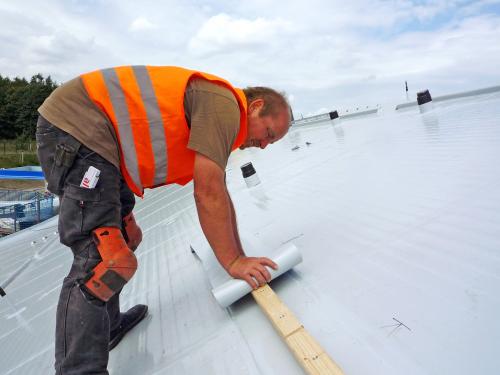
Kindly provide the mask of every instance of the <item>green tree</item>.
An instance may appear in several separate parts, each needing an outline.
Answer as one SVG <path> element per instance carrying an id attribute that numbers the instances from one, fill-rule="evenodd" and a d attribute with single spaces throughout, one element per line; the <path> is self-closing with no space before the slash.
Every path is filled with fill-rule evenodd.
<path id="1" fill-rule="evenodd" d="M 11 108 L 9 111 L 9 104 L 11 99 L 12 85 L 12 81 L 7 77 L 3 78 L 0 74 L 0 139 L 8 139 L 15 138 L 15 130 L 13 127 L 13 122 L 14 114 Z"/>
<path id="2" fill-rule="evenodd" d="M 34 139 L 35 136 L 36 124 L 38 117 L 37 109 L 56 87 L 57 87 L 50 77 L 45 79 L 40 73 L 31 78 L 29 84 L 23 87 L 20 91 L 18 111 L 15 122 L 15 127 L 17 130 L 17 136 L 27 139 Z"/>
<path id="3" fill-rule="evenodd" d="M 0 77 L 0 138 L 9 139 L 20 138 L 29 139 L 33 139 L 35 135 L 36 123 L 38 116 L 37 109 L 57 86 L 50 76 L 44 78 L 40 73 L 31 78 L 29 82 L 23 78 L 17 78 L 12 79 Z"/>
<path id="4" fill-rule="evenodd" d="M 17 77 L 13 80 L 11 80 L 7 88 L 5 102 L 2 119 L 6 126 L 5 130 L 7 134 L 6 138 L 8 139 L 19 138 L 21 130 L 16 125 L 17 119 L 20 109 L 22 93 L 25 88 L 28 84 L 27 80 L 23 78 L 17 78 Z"/>

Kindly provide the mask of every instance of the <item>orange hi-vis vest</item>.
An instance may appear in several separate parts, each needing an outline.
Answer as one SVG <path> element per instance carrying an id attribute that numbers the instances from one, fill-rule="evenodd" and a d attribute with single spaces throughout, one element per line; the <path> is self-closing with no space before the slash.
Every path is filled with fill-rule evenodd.
<path id="1" fill-rule="evenodd" d="M 144 189 L 175 183 L 183 185 L 189 182 L 193 177 L 195 152 L 187 148 L 190 131 L 185 117 L 184 106 L 184 94 L 189 80 L 193 77 L 199 77 L 228 88 L 234 94 L 240 109 L 240 128 L 232 150 L 243 144 L 247 134 L 247 105 L 245 96 L 242 90 L 235 88 L 227 81 L 214 75 L 172 66 L 124 66 L 95 71 L 81 75 L 86 90 L 90 98 L 108 117 L 113 125 L 119 143 L 121 154 L 120 162 L 122 175 L 130 188 L 135 194 L 142 197 Z"/>

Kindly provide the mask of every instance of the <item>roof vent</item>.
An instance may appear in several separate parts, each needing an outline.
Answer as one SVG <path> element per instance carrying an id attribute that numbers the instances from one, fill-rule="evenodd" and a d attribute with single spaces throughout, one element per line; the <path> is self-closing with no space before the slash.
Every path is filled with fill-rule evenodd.
<path id="1" fill-rule="evenodd" d="M 251 162 L 244 164 L 241 168 L 242 173 L 247 186 L 249 188 L 257 185 L 261 182 L 260 181 L 253 165 Z"/>
<path id="2" fill-rule="evenodd" d="M 336 109 L 335 111 L 333 111 L 329 112 L 330 121 L 331 120 L 333 120 L 339 117 L 338 112 Z"/>
<path id="3" fill-rule="evenodd" d="M 432 101 L 432 98 L 430 94 L 429 90 L 425 90 L 417 93 L 417 99 L 418 105 L 422 105 L 424 104 Z"/>
<path id="4" fill-rule="evenodd" d="M 421 113 L 427 112 L 433 109 L 432 97 L 431 96 L 429 90 L 425 90 L 417 93 L 417 101 Z"/>

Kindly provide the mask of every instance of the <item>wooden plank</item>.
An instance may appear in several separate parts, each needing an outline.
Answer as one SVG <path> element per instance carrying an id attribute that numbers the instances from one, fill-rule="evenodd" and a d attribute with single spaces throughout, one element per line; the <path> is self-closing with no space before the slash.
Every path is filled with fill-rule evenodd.
<path id="1" fill-rule="evenodd" d="M 270 320 L 277 331 L 291 350 L 297 360 L 308 375 L 344 375 L 339 366 L 334 362 L 318 343 L 304 328 L 300 322 L 288 308 L 279 298 L 267 284 L 251 292 L 253 297 Z"/>
<path id="2" fill-rule="evenodd" d="M 287 338 L 285 340 L 295 356 L 306 372 L 312 375 L 343 375 L 343 371 L 341 369 L 329 356 L 311 335 L 303 328 L 302 329 L 291 335 Z"/>

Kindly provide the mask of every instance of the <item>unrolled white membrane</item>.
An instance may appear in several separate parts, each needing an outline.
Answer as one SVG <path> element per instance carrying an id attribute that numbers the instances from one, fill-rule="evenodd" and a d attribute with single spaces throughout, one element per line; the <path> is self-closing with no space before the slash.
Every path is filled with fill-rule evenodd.
<path id="1" fill-rule="evenodd" d="M 252 290 L 249 284 L 245 281 L 238 279 L 231 279 L 211 290 L 213 295 L 222 307 L 227 307 L 244 296 Z M 295 266 L 302 262 L 302 258 L 301 254 L 295 245 L 291 244 L 287 244 L 278 248 L 269 258 L 273 260 L 278 266 L 277 270 L 269 269 L 272 279 L 274 279 L 291 269 Z"/>

